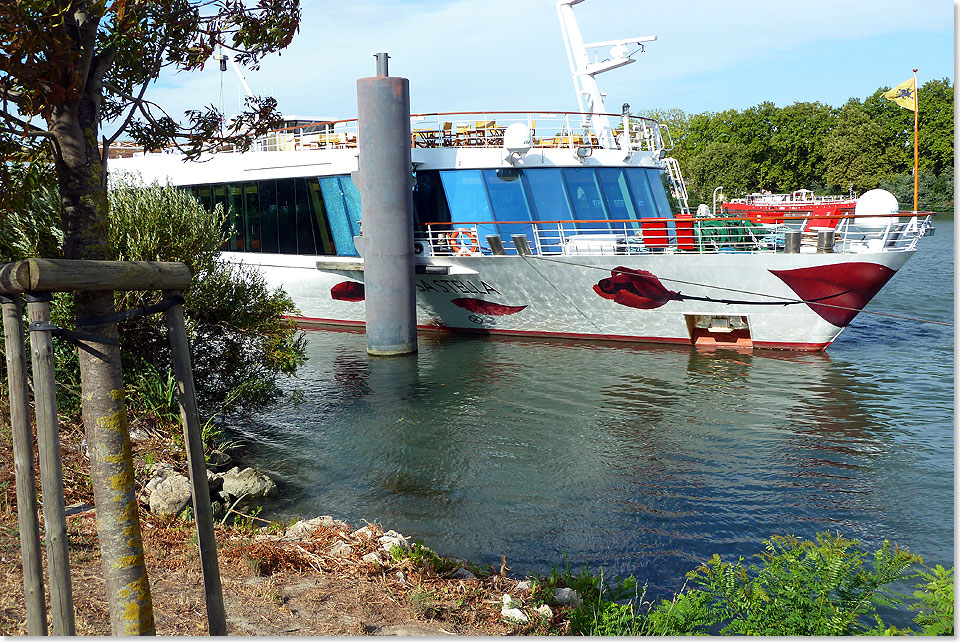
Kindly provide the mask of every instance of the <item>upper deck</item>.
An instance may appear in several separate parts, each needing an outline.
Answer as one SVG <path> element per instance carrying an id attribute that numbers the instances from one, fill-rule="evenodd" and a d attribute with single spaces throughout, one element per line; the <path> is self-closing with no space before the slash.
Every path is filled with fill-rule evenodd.
<path id="1" fill-rule="evenodd" d="M 532 149 L 568 148 L 587 156 L 592 149 L 615 149 L 627 152 L 645 152 L 656 156 L 673 148 L 667 127 L 652 119 L 628 115 L 605 114 L 608 118 L 617 120 L 613 145 L 604 145 L 601 131 L 596 125 L 596 114 L 576 112 L 513 111 L 414 113 L 410 118 L 411 129 L 410 144 L 413 149 L 503 148 L 505 132 L 510 125 L 520 123 L 528 129 Z M 303 123 L 274 130 L 254 140 L 250 150 L 264 152 L 357 149 L 359 133 L 357 118 Z M 175 147 L 151 152 L 130 143 L 122 143 L 111 148 L 111 158 L 125 158 L 155 154 L 179 154 Z M 236 152 L 235 146 L 225 145 L 215 150 L 217 154 Z"/>

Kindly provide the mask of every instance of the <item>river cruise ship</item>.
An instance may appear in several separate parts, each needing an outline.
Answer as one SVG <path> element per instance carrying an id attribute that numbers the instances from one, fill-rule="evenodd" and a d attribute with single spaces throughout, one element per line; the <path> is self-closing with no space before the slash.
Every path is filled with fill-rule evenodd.
<path id="1" fill-rule="evenodd" d="M 411 166 L 418 324 L 421 329 L 507 335 L 823 351 L 915 252 L 919 239 L 932 228 L 925 213 L 901 212 L 891 194 L 875 190 L 860 198 L 854 211 L 821 212 L 796 208 L 765 218 L 705 208 L 691 214 L 667 127 L 656 121 L 606 110 L 596 76 L 636 61 L 633 55 L 655 36 L 585 44 L 572 8 L 584 0 L 558 0 L 557 9 L 579 102 L 578 111 L 431 113 L 411 116 Z M 269 285 L 282 286 L 298 305 L 300 325 L 362 325 L 365 319 L 361 197 L 353 178 L 358 169 L 357 120 L 304 119 L 255 141 L 252 152 L 220 152 L 188 164 L 176 153 L 147 153 L 111 161 L 111 169 L 189 188 L 208 208 L 221 204 L 228 210 L 233 233 L 223 253 L 223 259 L 261 269 Z"/>

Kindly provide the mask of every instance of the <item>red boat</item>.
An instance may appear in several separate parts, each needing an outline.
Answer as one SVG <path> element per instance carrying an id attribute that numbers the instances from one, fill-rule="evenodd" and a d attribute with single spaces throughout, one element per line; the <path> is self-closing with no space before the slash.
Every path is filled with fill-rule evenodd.
<path id="1" fill-rule="evenodd" d="M 815 196 L 812 190 L 801 189 L 788 194 L 755 193 L 742 198 L 733 199 L 721 203 L 723 216 L 748 218 L 758 223 L 769 224 L 782 224 L 785 216 L 792 220 L 801 217 L 808 219 L 805 229 L 820 228 L 835 228 L 841 215 L 853 215 L 857 199 L 851 196 Z"/>

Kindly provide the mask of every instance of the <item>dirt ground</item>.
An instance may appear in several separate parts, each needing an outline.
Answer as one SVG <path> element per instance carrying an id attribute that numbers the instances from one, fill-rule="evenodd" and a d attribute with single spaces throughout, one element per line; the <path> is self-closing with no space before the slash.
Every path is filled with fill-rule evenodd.
<path id="1" fill-rule="evenodd" d="M 367 527 L 373 537 L 355 533 L 358 527 L 340 523 L 319 529 L 305 539 L 287 540 L 280 537 L 283 528 L 277 525 L 255 528 L 251 519 L 244 524 L 217 527 L 218 556 L 229 635 L 417 635 L 422 636 L 563 633 L 563 624 L 540 621 L 521 626 L 504 622 L 501 616 L 502 594 L 517 593 L 517 580 L 493 571 L 476 579 L 444 579 L 450 573 L 407 559 L 394 561 L 381 550 L 377 537 L 382 532 L 377 524 Z M 140 514 L 157 635 L 204 635 L 208 631 L 195 525 L 175 517 L 159 518 L 142 509 Z M 67 519 L 76 628 L 78 635 L 110 635 L 110 628 L 87 462 L 81 451 L 82 428 L 61 425 L 65 496 L 69 515 Z M 0 424 L 0 635 L 26 635 L 26 628 L 11 442 L 9 425 Z M 134 446 L 138 485 L 145 485 L 144 458 L 176 459 L 158 438 Z M 337 541 L 350 546 L 350 553 L 328 554 Z M 363 555 L 380 550 L 381 563 L 362 561 Z"/>

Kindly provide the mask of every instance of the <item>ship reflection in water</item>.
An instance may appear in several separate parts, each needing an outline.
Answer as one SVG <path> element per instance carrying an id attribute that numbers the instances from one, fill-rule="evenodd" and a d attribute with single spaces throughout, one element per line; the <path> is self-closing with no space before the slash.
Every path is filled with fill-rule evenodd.
<path id="1" fill-rule="evenodd" d="M 305 402 L 263 415 L 243 430 L 254 443 L 253 462 L 281 479 L 283 500 L 272 509 L 275 516 L 331 514 L 354 523 L 366 518 L 427 542 L 442 554 L 493 563 L 504 553 L 516 573 L 547 572 L 566 554 L 572 565 L 619 576 L 633 574 L 649 582 L 649 593 L 660 597 L 681 588 L 685 573 L 715 552 L 727 558 L 756 553 L 762 539 L 776 533 L 809 537 L 825 529 L 860 538 L 870 547 L 887 538 L 923 555 L 928 562 L 952 564 L 952 382 L 943 382 L 944 390 L 897 391 L 861 366 L 821 353 L 703 351 L 687 348 L 605 345 L 421 335 L 418 357 L 385 359 L 368 358 L 362 333 L 309 332 L 309 361 L 291 387 L 303 392 Z"/>

